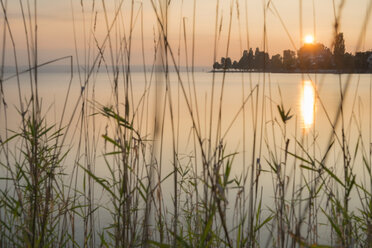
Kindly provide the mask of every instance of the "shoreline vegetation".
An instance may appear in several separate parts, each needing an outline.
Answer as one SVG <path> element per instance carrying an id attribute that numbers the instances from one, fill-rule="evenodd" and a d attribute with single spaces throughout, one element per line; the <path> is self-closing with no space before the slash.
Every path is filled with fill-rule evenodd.
<path id="1" fill-rule="evenodd" d="M 297 52 L 290 50 L 284 50 L 283 55 L 277 54 L 270 57 L 269 53 L 262 51 L 258 48 L 254 49 L 244 50 L 242 57 L 237 61 L 233 60 L 229 57 L 221 57 L 220 63 L 216 61 L 213 65 L 213 69 L 209 72 L 223 72 L 227 73 L 238 72 L 259 72 L 282 73 L 331 73 L 335 74 L 342 73 L 372 73 L 372 51 L 357 52 L 353 54 L 345 52 L 345 41 L 342 32 L 336 35 L 333 51 L 321 43 L 313 43 L 315 42 L 305 43 Z"/>
<path id="2" fill-rule="evenodd" d="M 372 71 L 360 71 L 362 72 L 354 71 L 343 71 L 328 69 L 330 70 L 289 70 L 291 71 L 283 70 L 277 70 L 273 71 L 267 70 L 261 70 L 253 69 L 249 70 L 235 69 L 213 69 L 207 72 L 210 73 L 264 73 L 285 74 L 372 74 Z"/>

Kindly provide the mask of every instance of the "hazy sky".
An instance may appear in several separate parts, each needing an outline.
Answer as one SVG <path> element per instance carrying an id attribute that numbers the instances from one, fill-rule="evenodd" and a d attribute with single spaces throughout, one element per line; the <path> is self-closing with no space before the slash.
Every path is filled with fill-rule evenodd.
<path id="1" fill-rule="evenodd" d="M 267 50 L 272 55 L 288 48 L 294 50 L 299 48 L 301 43 L 300 28 L 300 15 L 299 0 L 273 0 L 267 8 L 267 0 L 221 0 L 218 13 L 219 17 L 218 24 L 222 27 L 218 44 L 217 55 L 218 59 L 226 54 L 230 16 L 230 7 L 233 3 L 229 56 L 233 59 L 239 59 L 243 50 L 247 48 L 246 20 L 248 24 L 249 44 L 254 50 L 257 46 L 263 50 L 264 11 L 266 5 Z M 97 23 L 94 33 L 91 22 L 95 18 L 95 13 L 91 13 L 92 0 L 83 0 L 85 14 L 83 16 L 80 0 L 72 0 L 75 18 L 76 36 L 74 35 L 72 17 L 71 0 L 38 0 L 38 36 L 40 61 L 46 61 L 57 57 L 75 54 L 75 46 L 74 37 L 76 37 L 79 54 L 82 58 L 80 62 L 84 61 L 84 51 L 88 50 L 89 44 L 94 47 L 93 32 L 99 44 L 103 40 L 106 29 L 102 4 L 101 0 L 96 0 Z M 195 57 L 196 65 L 206 66 L 211 65 L 213 61 L 216 14 L 216 0 L 196 0 Z M 333 4 L 333 0 L 302 0 L 303 4 L 302 18 L 303 22 L 302 28 L 304 36 L 308 34 L 314 35 L 316 40 L 330 47 L 332 43 L 333 28 L 335 20 Z M 180 22 L 185 19 L 187 45 L 191 53 L 192 41 L 193 15 L 193 0 L 172 0 L 169 12 L 169 38 L 173 51 L 177 54 L 181 38 L 180 54 L 182 63 L 185 62 L 183 25 L 180 30 Z M 345 33 L 346 49 L 351 52 L 355 52 L 370 0 L 346 0 L 342 9 L 340 31 Z M 26 64 L 26 41 L 19 0 L 8 0 L 8 11 L 9 20 L 14 37 L 20 64 Z M 144 17 L 143 21 L 145 50 L 147 63 L 151 63 L 154 51 L 154 34 L 157 30 L 156 20 L 149 0 L 143 0 Z M 133 31 L 132 64 L 142 64 L 141 39 L 141 20 L 140 11 L 141 1 L 135 1 L 134 12 L 137 17 Z M 129 36 L 131 1 L 125 0 L 122 6 L 122 13 L 115 32 L 121 37 Z M 372 48 L 371 19 L 359 50 L 368 50 Z M 112 20 L 115 7 L 121 0 L 105 0 L 109 22 Z M 277 11 L 294 42 L 293 46 L 278 16 Z M 7 41 L 8 58 L 7 63 L 12 63 L 10 54 L 11 48 Z M 340 0 L 334 0 L 337 15 L 339 11 Z M 22 0 L 27 11 L 26 5 L 27 1 Z M 239 8 L 240 18 L 236 16 Z M 0 31 L 4 28 L 2 22 Z"/>

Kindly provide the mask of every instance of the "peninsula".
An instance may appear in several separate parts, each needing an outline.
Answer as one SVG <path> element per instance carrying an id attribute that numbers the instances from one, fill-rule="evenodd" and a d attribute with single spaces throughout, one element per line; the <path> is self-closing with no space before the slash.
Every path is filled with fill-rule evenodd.
<path id="1" fill-rule="evenodd" d="M 343 33 L 339 33 L 336 37 L 333 47 L 333 51 L 321 43 L 317 43 L 312 39 L 305 40 L 305 44 L 296 52 L 291 50 L 284 50 L 283 55 L 277 54 L 270 57 L 268 53 L 257 48 L 254 53 L 252 48 L 244 51 L 242 56 L 239 61 L 232 61 L 230 57 L 222 57 L 220 63 L 216 61 L 213 65 L 213 72 L 258 72 L 262 71 L 278 73 L 314 73 L 372 73 L 372 50 L 363 52 L 357 52 L 353 54 L 345 52 L 345 43 Z"/>

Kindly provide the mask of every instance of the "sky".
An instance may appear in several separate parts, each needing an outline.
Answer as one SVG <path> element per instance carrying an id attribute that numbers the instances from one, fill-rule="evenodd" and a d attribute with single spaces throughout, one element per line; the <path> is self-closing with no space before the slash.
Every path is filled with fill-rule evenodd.
<path id="1" fill-rule="evenodd" d="M 340 16 L 340 32 L 344 33 L 347 52 L 352 52 L 372 49 L 371 17 L 369 18 L 367 28 L 363 29 L 370 0 L 346 0 L 340 12 L 340 7 L 341 0 L 302 0 L 302 29 L 300 23 L 300 0 L 195 0 L 195 66 L 209 66 L 213 64 L 214 58 L 218 60 L 226 54 L 234 60 L 239 60 L 243 51 L 249 46 L 254 49 L 258 46 L 262 51 L 264 47 L 264 25 L 266 29 L 266 50 L 272 55 L 279 53 L 286 49 L 296 50 L 300 48 L 304 37 L 309 34 L 314 36 L 316 41 L 331 47 L 334 33 L 335 14 Z M 72 55 L 76 57 L 75 43 L 81 64 L 87 63 L 93 56 L 96 44 L 94 38 L 101 45 L 107 31 L 102 1 L 95 0 L 95 11 L 91 12 L 93 0 L 37 0 L 37 12 L 39 61 L 43 62 L 64 56 Z M 193 28 L 194 0 L 172 0 L 168 11 L 168 36 L 172 51 L 179 57 L 182 65 L 186 64 L 185 47 L 185 35 L 188 51 L 188 63 L 191 63 L 191 52 L 193 41 Z M 143 36 L 146 64 L 151 64 L 154 56 L 154 38 L 157 38 L 158 26 L 150 0 L 134 1 L 134 26 L 132 36 L 132 65 L 142 64 L 142 44 L 141 25 L 143 25 Z M 27 0 L 8 0 L 7 13 L 16 48 L 19 64 L 27 64 L 26 39 L 20 5 L 20 1 L 27 12 Z M 122 1 L 121 14 L 111 39 L 118 41 L 129 37 L 131 0 L 104 0 L 108 21 L 112 22 L 115 11 Z M 8 34 L 6 64 L 14 64 L 11 45 Z M 217 27 L 221 27 L 218 37 L 216 54 L 214 54 L 215 47 L 216 13 L 218 13 L 218 22 Z M 0 31 L 4 30 L 4 23 L 0 23 Z M 141 19 L 141 6 L 143 6 L 143 19 Z M 93 31 L 93 24 L 96 17 L 96 27 Z M 33 17 L 34 11 L 33 7 L 29 10 Z M 364 29 L 364 35 L 360 35 Z M 31 0 L 29 4 L 35 3 Z"/>

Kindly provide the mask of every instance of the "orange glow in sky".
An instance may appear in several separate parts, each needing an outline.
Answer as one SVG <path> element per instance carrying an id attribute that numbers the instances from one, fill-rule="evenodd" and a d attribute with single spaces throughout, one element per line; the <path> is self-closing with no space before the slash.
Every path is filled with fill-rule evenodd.
<path id="1" fill-rule="evenodd" d="M 211 66 L 214 61 L 226 56 L 226 50 L 230 59 L 239 61 L 244 50 L 259 48 L 263 51 L 264 43 L 270 55 L 283 54 L 283 50 L 289 49 L 296 52 L 303 43 L 311 43 L 315 41 L 323 44 L 328 47 L 332 46 L 334 30 L 334 6 L 331 1 L 302 1 L 301 23 L 299 17 L 299 0 L 276 1 L 275 8 L 278 12 L 267 11 L 260 0 L 217 1 L 213 0 L 196 0 L 194 14 L 194 1 L 170 1 L 168 16 L 168 42 L 173 51 L 180 51 L 180 60 L 182 64 L 186 64 L 186 50 L 190 58 L 193 48 L 195 52 L 195 66 Z M 132 38 L 131 52 L 133 65 L 142 65 L 142 38 L 144 45 L 144 51 L 147 64 L 151 64 L 154 56 L 154 43 L 158 38 L 159 29 L 156 16 L 151 1 L 133 1 L 134 20 L 131 21 L 131 1 L 123 1 L 109 0 L 105 1 L 105 11 L 102 4 L 95 4 L 94 10 L 86 11 L 92 7 L 87 3 L 93 1 L 69 1 L 49 0 L 47 1 L 38 1 L 38 44 L 40 61 L 46 61 L 69 55 L 74 55 L 77 50 L 82 57 L 89 53 L 84 44 L 96 44 L 96 39 L 100 47 L 106 38 L 107 30 L 106 20 L 117 30 L 118 40 L 114 47 L 121 47 L 120 40 L 125 40 L 126 45 L 128 37 Z M 344 33 L 346 51 L 353 53 L 360 51 L 372 49 L 372 18 L 366 13 L 370 0 L 349 0 L 343 5 L 342 14 L 339 25 L 340 31 Z M 17 56 L 20 64 L 28 64 L 27 46 L 21 9 L 18 1 L 8 1 L 7 11 L 9 23 L 18 53 Z M 120 18 L 116 18 L 118 2 L 123 2 L 120 13 Z M 12 47 L 7 40 L 6 44 L 7 54 L 12 54 Z M 8 55 L 6 63 L 10 65 L 15 64 Z M 0 22 L 0 31 L 5 30 L 4 24 Z M 264 31 L 267 35 L 267 44 L 264 38 Z M 90 42 L 83 42 L 92 37 Z M 78 47 L 75 51 L 75 40 Z M 360 39 L 363 44 L 358 46 Z M 312 35 L 304 37 L 307 33 Z M 366 20 L 368 25 L 363 25 Z"/>

